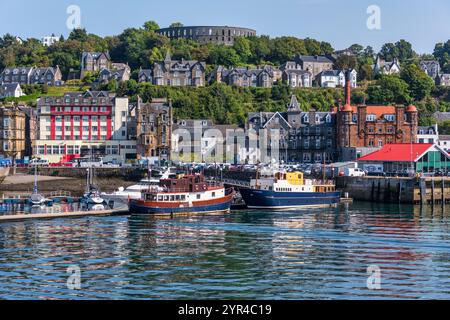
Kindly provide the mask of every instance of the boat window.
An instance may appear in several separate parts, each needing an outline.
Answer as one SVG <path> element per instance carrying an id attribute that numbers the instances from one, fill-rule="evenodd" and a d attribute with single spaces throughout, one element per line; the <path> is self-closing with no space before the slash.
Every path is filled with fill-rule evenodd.
<path id="1" fill-rule="evenodd" d="M 185 195 L 181 195 L 181 200 L 184 201 L 185 201 L 186 198 Z"/>
<path id="2" fill-rule="evenodd" d="M 201 196 L 199 195 L 201 194 L 197 194 L 197 199 L 200 199 Z"/>
<path id="3" fill-rule="evenodd" d="M 174 201 L 175 200 L 175 196 L 173 195 L 170 196 L 170 201 Z"/>
<path id="4" fill-rule="evenodd" d="M 169 201 L 169 196 L 164 196 L 164 201 Z"/>
<path id="5" fill-rule="evenodd" d="M 215 197 L 216 195 L 216 193 L 214 192 L 212 192 L 212 197 Z"/>
<path id="6" fill-rule="evenodd" d="M 180 195 L 176 195 L 175 198 L 176 201 L 179 201 L 180 199 Z"/>
<path id="7" fill-rule="evenodd" d="M 163 201 L 163 196 L 158 196 L 158 201 Z"/>

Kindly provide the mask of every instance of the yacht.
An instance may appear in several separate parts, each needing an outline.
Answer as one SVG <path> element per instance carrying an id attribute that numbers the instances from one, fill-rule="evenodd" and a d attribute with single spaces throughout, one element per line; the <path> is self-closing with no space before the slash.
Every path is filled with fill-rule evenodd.
<path id="1" fill-rule="evenodd" d="M 28 203 L 32 205 L 33 206 L 43 206 L 52 202 L 51 200 L 46 198 L 41 194 L 38 191 L 38 183 L 37 166 L 35 166 L 34 179 L 34 185 L 33 192 L 29 198 L 28 199 Z"/>
<path id="2" fill-rule="evenodd" d="M 176 174 L 171 172 L 171 168 L 169 168 L 162 173 L 158 172 L 152 176 L 152 171 L 150 171 L 149 176 L 151 178 L 142 179 L 138 184 L 130 186 L 126 188 L 122 187 L 112 193 L 101 193 L 101 196 L 109 200 L 117 200 L 126 201 L 134 199 L 140 199 L 142 192 L 151 188 L 157 187 L 162 179 L 168 179 Z"/>
<path id="3" fill-rule="evenodd" d="M 107 203 L 105 199 L 101 196 L 100 192 L 97 187 L 93 185 L 93 176 L 92 169 L 91 167 L 87 169 L 87 184 L 86 191 L 82 198 L 81 199 L 81 203 L 88 205 L 106 205 Z"/>

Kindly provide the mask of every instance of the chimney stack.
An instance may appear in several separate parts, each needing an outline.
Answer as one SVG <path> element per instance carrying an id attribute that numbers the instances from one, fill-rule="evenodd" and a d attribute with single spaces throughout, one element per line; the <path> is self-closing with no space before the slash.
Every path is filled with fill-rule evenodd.
<path id="1" fill-rule="evenodd" d="M 349 68 L 345 73 L 345 81 L 346 79 L 345 86 L 345 105 L 351 106 L 351 71 Z"/>

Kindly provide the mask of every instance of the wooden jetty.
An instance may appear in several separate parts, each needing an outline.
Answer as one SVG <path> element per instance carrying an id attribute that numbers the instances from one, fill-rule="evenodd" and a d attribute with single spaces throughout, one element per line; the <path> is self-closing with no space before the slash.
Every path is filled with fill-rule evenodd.
<path id="1" fill-rule="evenodd" d="M 44 219 L 71 218 L 103 216 L 126 215 L 130 213 L 127 207 L 119 207 L 121 208 L 107 210 L 89 211 L 66 212 L 56 213 L 29 214 L 16 214 L 6 215 L 0 216 L 0 223 L 5 222 L 11 222 L 24 221 L 38 219 Z"/>

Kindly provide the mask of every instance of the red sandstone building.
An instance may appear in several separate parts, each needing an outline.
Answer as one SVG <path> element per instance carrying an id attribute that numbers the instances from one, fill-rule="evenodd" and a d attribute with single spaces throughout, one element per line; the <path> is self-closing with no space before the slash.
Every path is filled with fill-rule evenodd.
<path id="1" fill-rule="evenodd" d="M 355 160 L 361 156 L 377 150 L 387 144 L 414 143 L 416 139 L 418 124 L 418 112 L 416 107 L 412 105 L 406 107 L 403 105 L 390 106 L 376 105 L 367 105 L 351 106 L 351 87 L 347 76 L 345 91 L 345 105 L 338 108 L 337 115 L 337 145 L 340 159 L 344 161 L 350 161 Z"/>

